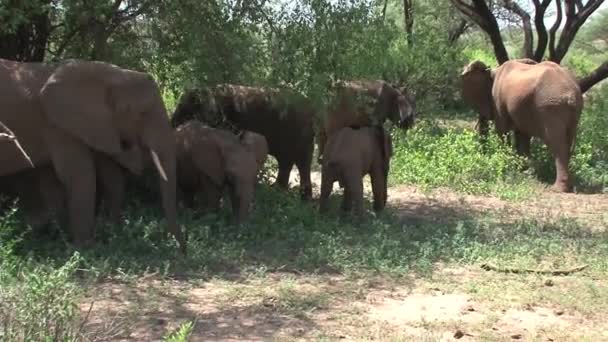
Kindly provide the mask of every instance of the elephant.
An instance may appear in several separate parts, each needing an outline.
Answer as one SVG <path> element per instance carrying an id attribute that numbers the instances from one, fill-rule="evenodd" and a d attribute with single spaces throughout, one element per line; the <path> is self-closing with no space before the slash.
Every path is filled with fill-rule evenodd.
<path id="1" fill-rule="evenodd" d="M 198 121 L 192 120 L 176 127 L 175 138 L 177 149 L 177 157 L 178 183 L 187 206 L 193 208 L 196 192 L 202 192 L 205 197 L 205 205 L 215 210 L 219 209 L 220 201 L 224 188 L 228 188 L 230 194 L 233 213 L 237 223 L 241 223 L 247 219 L 254 197 L 255 187 L 257 183 L 257 174 L 260 168 L 260 161 L 266 156 L 258 155 L 258 151 L 263 151 L 266 142 L 264 136 L 244 133 L 238 137 L 228 130 L 209 127 Z"/>
<path id="2" fill-rule="evenodd" d="M 45 226 L 49 224 L 53 218 L 58 218 L 61 226 L 67 226 L 66 209 L 66 193 L 51 164 L 47 164 L 33 169 L 26 170 L 0 178 L 0 194 L 19 198 L 19 204 L 24 213 L 25 223 L 31 226 L 35 231 L 39 231 Z M 116 165 L 109 165 L 115 163 L 104 155 L 97 153 L 95 157 L 95 162 L 97 170 L 96 214 L 100 214 L 105 209 L 111 223 L 120 224 L 124 194 L 123 190 L 125 178 L 121 168 Z"/>
<path id="3" fill-rule="evenodd" d="M 393 149 L 391 136 L 380 126 L 367 126 L 359 128 L 344 127 L 333 133 L 329 138 L 325 147 L 322 169 L 320 203 L 319 209 L 322 214 L 328 210 L 328 201 L 334 182 L 339 181 L 344 185 L 344 195 L 341 207 L 343 216 L 354 209 L 355 216 L 360 220 L 363 213 L 363 176 L 370 174 L 374 202 L 373 207 L 376 212 L 382 211 L 387 202 L 387 181 Z"/>
<path id="4" fill-rule="evenodd" d="M 479 113 L 478 131 L 484 137 L 488 131 L 488 121 L 494 120 L 496 131 L 502 138 L 510 131 L 514 131 L 516 150 L 519 155 L 530 156 L 530 137 L 538 137 L 545 143 L 555 158 L 556 176 L 552 189 L 558 192 L 570 192 L 572 187 L 569 171 L 569 161 L 573 150 L 577 127 L 583 106 L 582 94 L 574 76 L 570 71 L 553 62 L 545 61 L 538 63 L 530 59 L 509 60 L 493 70 L 480 61 L 471 62 L 464 69 L 461 75 L 463 101 Z"/>
<path id="5" fill-rule="evenodd" d="M 0 109 L 0 120 L 15 132 L 36 166 L 51 165 L 65 192 L 68 222 L 72 242 L 78 247 L 86 247 L 94 244 L 95 230 L 94 220 L 95 214 L 96 184 L 98 174 L 118 174 L 122 167 L 139 176 L 148 164 L 154 164 L 159 174 L 163 206 L 167 219 L 167 229 L 176 237 L 182 253 L 186 253 L 185 239 L 177 223 L 175 142 L 165 106 L 157 84 L 149 74 L 121 68 L 109 63 L 93 61 L 67 60 L 54 64 L 18 62 L 0 59 Z M 0 177 L 24 170 L 26 165 L 13 150 L 2 144 L 0 148 Z M 98 162 L 104 158 L 113 162 L 109 163 Z"/>
<path id="6" fill-rule="evenodd" d="M 312 197 L 312 185 L 310 176 L 314 143 L 314 134 L 313 121 L 316 111 L 311 101 L 304 96 L 289 89 L 261 88 L 227 84 L 219 85 L 186 91 L 181 97 L 171 120 L 174 127 L 192 119 L 197 119 L 213 127 L 218 127 L 230 129 L 234 131 L 245 130 L 255 132 L 264 136 L 268 144 L 269 154 L 276 158 L 279 168 L 276 184 L 282 188 L 288 189 L 290 173 L 294 163 L 298 169 L 300 180 L 300 190 L 302 199 L 309 201 Z"/>
<path id="7" fill-rule="evenodd" d="M 318 162 L 322 163 L 324 147 L 329 136 L 344 127 L 361 127 L 382 125 L 387 118 L 406 131 L 414 125 L 417 114 L 415 101 L 411 93 L 404 94 L 399 90 L 383 80 L 357 80 L 353 81 L 339 81 L 331 87 L 334 93 L 334 97 L 327 114 L 319 131 L 318 150 Z"/>
<path id="8" fill-rule="evenodd" d="M 35 232 L 39 231 L 45 226 L 50 223 L 53 217 L 64 212 L 64 202 L 65 198 L 61 185 L 54 172 L 52 165 L 47 164 L 32 169 L 28 169 L 6 176 L 0 177 L 0 192 L 4 195 L 10 198 L 18 198 L 20 208 L 24 215 L 24 222 L 32 227 Z"/>

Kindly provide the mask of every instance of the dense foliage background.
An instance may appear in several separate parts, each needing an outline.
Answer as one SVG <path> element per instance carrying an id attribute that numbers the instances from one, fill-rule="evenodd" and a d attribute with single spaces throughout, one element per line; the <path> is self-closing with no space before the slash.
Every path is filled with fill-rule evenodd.
<path id="1" fill-rule="evenodd" d="M 513 8 L 514 3 L 534 17 L 532 1 L 332 0 L 4 0 L 0 1 L 0 57 L 25 61 L 57 61 L 69 58 L 102 60 L 153 74 L 161 86 L 170 111 L 185 88 L 222 82 L 294 87 L 316 100 L 322 115 L 329 81 L 342 78 L 381 78 L 414 91 L 421 114 L 417 125 L 406 134 L 394 129 L 395 154 L 390 177 L 391 184 L 413 184 L 425 188 L 448 187 L 460 192 L 497 195 L 514 201 L 531 195 L 538 187 L 538 180 L 550 184 L 555 174 L 553 159 L 542 144 L 535 142 L 533 160 L 524 160 L 493 136 L 483 148 L 474 130 L 475 114 L 460 102 L 459 74 L 465 64 L 475 59 L 497 66 L 497 41 L 489 39 L 492 29 L 462 13 L 462 3 L 477 10 L 487 5 L 486 21 L 494 17 L 506 52 L 512 58 L 526 55 L 525 15 Z M 414 227 L 403 224 L 389 213 L 376 217 L 363 229 L 318 216 L 314 204 L 302 204 L 295 196 L 264 187 L 258 192 L 255 216 L 246 232 L 227 227 L 229 212 L 203 217 L 185 210 L 180 217 L 191 233 L 192 254 L 188 259 L 167 261 L 176 254 L 174 245 L 159 242 L 161 216 L 156 209 L 131 201 L 124 227 L 104 226 L 98 230 L 103 246 L 79 255 L 61 241 L 39 243 L 19 218 L 19 209 L 8 210 L 0 220 L 0 336 L 10 340 L 76 339 L 83 334 L 75 304 L 81 290 L 72 283 L 81 270 L 97 279 L 112 274 L 126 277 L 155 269 L 162 273 L 207 274 L 232 267 L 288 267 L 304 270 L 333 269 L 343 272 L 369 270 L 403 273 L 413 268 L 427 270 L 435 261 L 471 261 L 483 258 L 509 257 L 533 260 L 543 246 L 553 246 L 550 253 L 561 262 L 562 244 L 578 251 L 608 250 L 591 235 L 579 237 L 563 228 L 548 231 L 534 222 L 494 226 L 469 218 L 455 226 L 424 224 Z M 578 191 L 601 193 L 608 189 L 608 86 L 606 82 L 595 85 L 585 96 L 585 108 L 579 128 L 572 165 Z M 582 78 L 600 69 L 608 60 L 608 10 L 604 5 L 582 23 L 561 62 Z M 543 17 L 556 17 L 556 7 L 550 7 Z M 582 1 L 587 5 L 603 1 Z"/>

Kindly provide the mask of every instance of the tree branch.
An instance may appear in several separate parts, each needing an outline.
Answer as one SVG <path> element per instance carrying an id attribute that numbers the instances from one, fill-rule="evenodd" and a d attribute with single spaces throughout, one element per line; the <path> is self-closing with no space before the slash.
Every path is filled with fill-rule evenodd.
<path id="1" fill-rule="evenodd" d="M 524 40 L 523 53 L 525 58 L 533 58 L 533 38 L 531 21 L 530 15 L 524 10 L 515 2 L 512 0 L 503 0 L 503 5 L 505 8 L 519 16 L 522 21 L 522 25 L 524 33 Z"/>
<path id="2" fill-rule="evenodd" d="M 575 0 L 564 0 L 566 5 L 566 22 L 561 34 L 554 56 L 552 59 L 555 62 L 560 63 L 567 52 L 575 37 L 578 31 L 592 13 L 600 7 L 604 0 L 589 0 L 583 7 L 582 2 Z"/>
<path id="3" fill-rule="evenodd" d="M 556 0 L 556 20 L 554 24 L 551 28 L 550 30 L 549 41 L 549 59 L 551 60 L 555 60 L 555 53 L 556 34 L 562 21 L 562 11 L 561 0 Z"/>
<path id="4" fill-rule="evenodd" d="M 583 77 L 578 80 L 581 91 L 584 93 L 592 87 L 604 79 L 608 78 L 608 61 L 606 61 L 597 68 L 587 76 Z"/>
<path id="5" fill-rule="evenodd" d="M 495 56 L 499 64 L 501 64 L 509 60 L 509 57 L 502 38 L 500 32 L 496 18 L 492 13 L 488 7 L 488 4 L 483 0 L 472 0 L 473 7 L 460 0 L 451 0 L 451 1 L 459 11 L 472 20 L 486 32 L 491 40 Z"/>
<path id="6" fill-rule="evenodd" d="M 469 27 L 469 23 L 466 19 L 461 19 L 458 25 L 454 28 L 448 33 L 448 41 L 450 45 L 454 44 L 459 38 L 462 34 L 464 34 Z"/>
<path id="7" fill-rule="evenodd" d="M 547 48 L 548 38 L 546 27 L 544 23 L 544 19 L 546 11 L 552 0 L 543 0 L 542 3 L 538 0 L 532 0 L 535 8 L 535 17 L 534 19 L 538 40 L 536 49 L 534 53 L 533 59 L 540 62 L 544 55 Z"/>
<path id="8" fill-rule="evenodd" d="M 413 26 L 414 22 L 413 5 L 412 0 L 403 0 L 404 12 L 404 23 L 407 41 L 410 46 L 413 44 Z"/>

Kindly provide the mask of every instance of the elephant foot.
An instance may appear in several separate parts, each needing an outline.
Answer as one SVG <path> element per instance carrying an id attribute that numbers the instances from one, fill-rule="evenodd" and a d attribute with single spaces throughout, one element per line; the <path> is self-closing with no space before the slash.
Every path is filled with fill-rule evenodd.
<path id="1" fill-rule="evenodd" d="M 572 188 L 569 184 L 562 182 L 557 182 L 550 188 L 552 192 L 561 193 L 570 193 L 572 192 Z"/>
<path id="2" fill-rule="evenodd" d="M 77 240 L 73 242 L 74 247 L 77 249 L 89 249 L 95 246 L 95 240 L 93 239 L 88 239 L 86 240 Z"/>
<path id="3" fill-rule="evenodd" d="M 312 189 L 311 187 L 307 187 L 301 190 L 301 199 L 304 201 L 311 201 L 312 199 Z"/>

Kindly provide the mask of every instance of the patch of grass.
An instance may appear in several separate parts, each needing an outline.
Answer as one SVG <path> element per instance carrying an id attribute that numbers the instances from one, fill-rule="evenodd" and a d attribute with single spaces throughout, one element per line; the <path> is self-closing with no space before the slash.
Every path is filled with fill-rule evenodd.
<path id="1" fill-rule="evenodd" d="M 82 325 L 77 305 L 81 290 L 73 281 L 72 277 L 80 261 L 78 254 L 74 254 L 65 264 L 57 269 L 41 264 L 34 265 L 28 261 L 20 262 L 4 260 L 0 265 L 2 272 L 2 279 L 0 283 L 0 339 L 4 341 L 75 341 L 82 336 Z"/>
<path id="2" fill-rule="evenodd" d="M 183 323 L 172 333 L 166 335 L 164 339 L 165 342 L 185 342 L 189 341 L 189 338 L 192 334 L 194 327 L 194 321 L 189 321 Z"/>
<path id="3" fill-rule="evenodd" d="M 524 165 L 523 159 L 515 155 L 511 148 L 492 135 L 488 139 L 487 143 L 484 147 L 475 131 L 464 129 L 458 129 L 439 125 L 436 120 L 422 120 L 416 126 L 405 134 L 398 131 L 393 132 L 394 156 L 391 163 L 390 183 L 395 184 L 414 184 L 426 189 L 441 187 L 448 187 L 464 193 L 477 194 L 487 194 L 494 193 L 504 198 L 520 199 L 525 197 L 531 193 L 530 180 L 521 171 Z"/>

